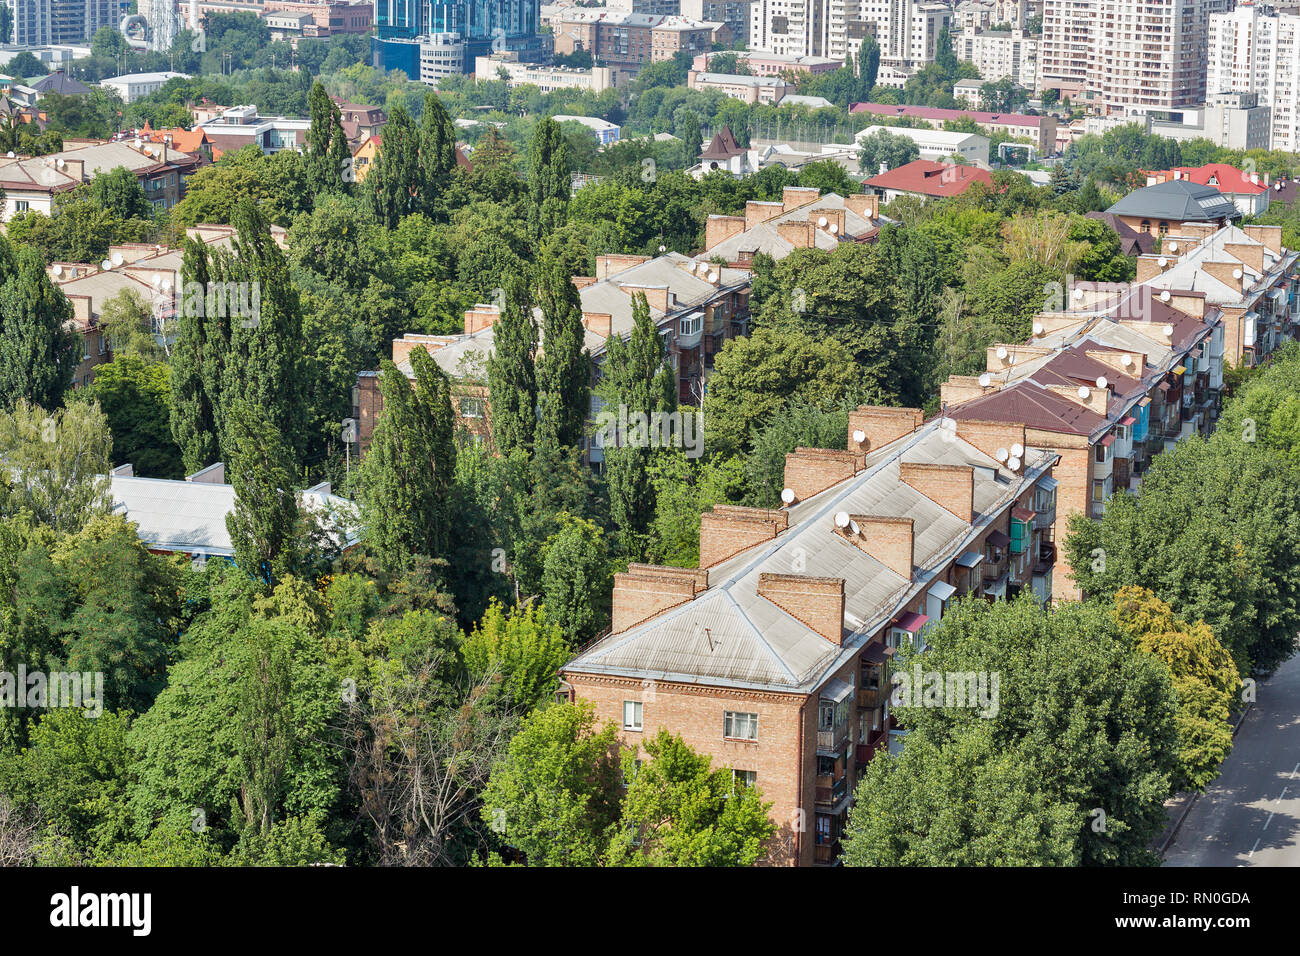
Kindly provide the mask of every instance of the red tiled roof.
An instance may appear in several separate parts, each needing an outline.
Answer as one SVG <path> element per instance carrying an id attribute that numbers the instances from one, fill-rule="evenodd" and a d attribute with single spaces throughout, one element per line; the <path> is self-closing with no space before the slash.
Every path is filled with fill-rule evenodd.
<path id="1" fill-rule="evenodd" d="M 956 420 L 993 421 L 1023 423 L 1026 427 L 1065 434 L 1089 435 L 1106 420 L 1091 410 L 1032 381 L 1022 381 L 985 396 L 964 403 L 948 411 L 948 416 Z"/>
<path id="2" fill-rule="evenodd" d="M 1179 174 L 1177 178 L 1218 189 L 1221 193 L 1257 195 L 1266 191 L 1269 187 L 1265 185 L 1261 176 L 1258 182 L 1252 182 L 1251 174 L 1226 163 L 1211 163 L 1198 167 L 1179 167 L 1152 173 L 1162 181 L 1170 181 L 1175 179 L 1175 173 Z"/>
<path id="3" fill-rule="evenodd" d="M 1017 126 L 1041 125 L 1046 117 L 1023 114 L 988 112 L 971 110 L 917 106 L 902 106 L 864 102 L 851 104 L 850 113 L 868 113 L 879 116 L 904 117 L 911 117 L 942 121 L 968 118 L 979 124 Z"/>
<path id="4" fill-rule="evenodd" d="M 919 159 L 866 180 L 864 185 L 883 190 L 894 190 L 939 197 L 960 195 L 977 181 L 992 187 L 992 177 L 989 171 L 972 166 L 936 162 Z"/>

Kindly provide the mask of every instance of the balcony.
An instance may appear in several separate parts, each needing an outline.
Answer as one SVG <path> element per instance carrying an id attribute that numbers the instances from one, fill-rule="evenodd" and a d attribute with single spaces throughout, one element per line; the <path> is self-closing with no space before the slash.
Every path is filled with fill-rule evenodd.
<path id="1" fill-rule="evenodd" d="M 1051 542 L 1040 542 L 1038 549 L 1038 555 L 1033 567 L 1032 575 L 1041 575 L 1047 573 L 1054 565 L 1056 558 L 1056 545 Z"/>
<path id="2" fill-rule="evenodd" d="M 838 858 L 840 851 L 840 845 L 838 840 L 825 843 L 817 843 L 814 847 L 814 863 L 820 865 L 830 865 Z"/>
<path id="3" fill-rule="evenodd" d="M 817 804 L 827 806 L 835 806 L 848 795 L 848 787 L 847 774 L 840 776 L 838 780 L 829 775 L 820 775 L 816 777 L 815 790 L 815 800 Z"/>
<path id="4" fill-rule="evenodd" d="M 889 700 L 891 688 L 887 685 L 874 688 L 863 687 L 858 690 L 857 701 L 858 707 L 863 710 L 872 710 L 882 707 Z"/>
<path id="5" fill-rule="evenodd" d="M 848 728 L 847 723 L 842 726 L 831 729 L 817 730 L 817 749 L 819 753 L 827 755 L 835 755 L 841 752 L 848 737 Z"/>

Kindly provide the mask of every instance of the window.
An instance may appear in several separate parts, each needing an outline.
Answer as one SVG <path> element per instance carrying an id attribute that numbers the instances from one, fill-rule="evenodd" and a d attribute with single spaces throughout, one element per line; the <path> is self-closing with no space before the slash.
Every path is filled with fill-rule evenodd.
<path id="1" fill-rule="evenodd" d="M 28 211 L 29 207 L 29 201 L 25 200 L 15 200 L 15 212 L 20 213 Z"/>
<path id="2" fill-rule="evenodd" d="M 1104 463 L 1107 459 L 1107 450 L 1108 446 L 1100 444 L 1095 446 L 1095 461 L 1098 463 Z"/>
<path id="3" fill-rule="evenodd" d="M 750 740 L 756 740 L 758 715 L 754 713 L 732 712 L 724 712 L 724 737 L 731 739 Z"/>
<path id="4" fill-rule="evenodd" d="M 696 335 L 702 331 L 703 314 L 694 314 L 681 319 L 679 323 L 679 332 L 680 336 L 685 337 Z"/>
<path id="5" fill-rule="evenodd" d="M 738 770 L 732 769 L 733 785 L 733 792 L 737 789 L 742 788 L 751 789 L 755 787 L 756 783 L 756 771 Z"/>
<path id="6" fill-rule="evenodd" d="M 461 417 L 467 419 L 480 419 L 484 417 L 483 402 L 481 399 L 473 398 L 462 398 L 459 403 L 460 413 Z"/>
<path id="7" fill-rule="evenodd" d="M 101 333 L 97 336 L 98 340 L 98 354 L 103 355 L 106 351 L 107 347 L 106 336 Z"/>
<path id="8" fill-rule="evenodd" d="M 1123 425 L 1117 425 L 1115 429 L 1115 434 L 1117 441 L 1125 441 L 1128 437 L 1128 427 Z"/>
<path id="9" fill-rule="evenodd" d="M 818 814 L 815 818 L 816 842 L 819 845 L 824 845 L 832 842 L 832 818 L 826 815 Z"/>
<path id="10" fill-rule="evenodd" d="M 623 766 L 623 784 L 625 788 L 630 787 L 638 775 L 643 762 L 639 759 L 634 759 L 631 764 L 630 775 L 626 762 Z"/>
<path id="11" fill-rule="evenodd" d="M 1094 503 L 1099 503 L 1103 501 L 1105 496 L 1105 482 L 1102 480 L 1095 480 L 1093 483 L 1093 490 L 1092 499 Z"/>
<path id="12" fill-rule="evenodd" d="M 641 731 L 643 726 L 643 703 L 634 701 L 624 701 L 623 706 L 623 729 L 634 731 Z"/>

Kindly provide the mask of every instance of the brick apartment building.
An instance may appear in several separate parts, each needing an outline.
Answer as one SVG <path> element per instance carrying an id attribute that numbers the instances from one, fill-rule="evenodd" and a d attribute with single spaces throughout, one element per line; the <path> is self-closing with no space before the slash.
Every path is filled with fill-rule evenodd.
<path id="1" fill-rule="evenodd" d="M 679 402 L 699 406 L 704 384 L 725 341 L 748 332 L 750 269 L 753 256 L 762 251 L 779 260 L 798 248 L 832 249 L 840 242 L 870 242 L 878 233 L 878 200 L 875 196 L 822 194 L 815 188 L 785 187 L 781 202 L 748 202 L 745 216 L 711 216 L 707 222 L 705 251 L 694 259 L 672 252 L 652 258 L 638 255 L 598 255 L 595 276 L 574 277 L 582 305 L 586 347 L 598 366 L 610 335 L 628 336 L 632 328 L 633 296 L 643 293 L 665 344 L 666 360 L 677 376 Z M 463 334 L 445 336 L 408 335 L 394 342 L 394 362 L 410 375 L 409 363 L 403 364 L 413 344 L 427 348 L 453 383 L 454 406 L 464 428 L 481 438 L 490 435 L 490 409 L 486 394 L 486 362 L 493 348 L 493 326 L 500 313 L 496 305 L 480 303 L 466 313 Z M 357 420 L 360 451 L 367 450 L 381 404 L 377 372 L 364 372 L 359 376 L 354 416 Z M 599 446 L 586 449 L 593 464 L 603 459 Z M 598 398 L 592 397 L 593 420 L 603 406 Z"/>
<path id="2" fill-rule="evenodd" d="M 555 54 L 566 55 L 581 51 L 590 52 L 599 66 L 635 71 L 644 63 L 670 60 L 678 52 L 697 54 L 712 50 L 714 42 L 727 44 L 728 31 L 724 23 L 699 21 L 683 17 L 591 9 L 575 8 L 565 10 L 553 20 Z"/>
<path id="3" fill-rule="evenodd" d="M 1296 295 L 1296 254 L 1281 248 L 1280 226 L 1226 227 L 1166 240 L 1167 254 L 1140 256 L 1136 285 L 1075 284 L 1060 311 L 1040 313 L 1034 320 L 1034 334 L 1027 343 L 989 346 L 985 372 L 977 377 L 953 376 L 940 388 L 943 407 L 954 420 L 999 421 L 1024 425 L 1028 445 L 1058 453 L 1059 515 L 1063 522 L 1076 512 L 1100 518 L 1115 491 L 1137 491 L 1152 457 L 1193 434 L 1207 435 L 1217 419 L 1225 364 L 1256 363 L 1294 333 L 1300 313 Z M 1051 587 L 1056 600 L 1079 597 L 1063 555 Z"/>
<path id="4" fill-rule="evenodd" d="M 1054 454 L 1026 448 L 1024 427 L 1005 423 L 941 420 L 925 423 L 917 409 L 861 408 L 850 415 L 848 447 L 844 450 L 800 449 L 786 457 L 784 508 L 768 510 L 719 505 L 701 518 L 700 569 L 632 565 L 614 581 L 612 630 L 562 668 L 564 698 L 591 700 L 601 720 L 615 722 L 624 745 L 635 748 L 663 727 L 734 773 L 738 785 L 758 785 L 779 829 L 767 861 L 781 866 L 834 863 L 858 778 L 876 752 L 898 743 L 889 708 L 890 660 L 904 643 L 924 648 L 926 632 L 941 619 L 953 597 L 971 594 L 997 598 L 1031 586 L 1044 599 L 1051 555 L 1039 543 L 1055 524 Z"/>

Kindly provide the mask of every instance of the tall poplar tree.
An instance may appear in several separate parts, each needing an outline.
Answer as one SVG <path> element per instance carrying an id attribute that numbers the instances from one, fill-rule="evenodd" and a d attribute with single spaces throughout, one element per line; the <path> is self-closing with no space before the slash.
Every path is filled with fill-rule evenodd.
<path id="1" fill-rule="evenodd" d="M 170 364 L 171 390 L 170 428 L 173 439 L 180 449 L 185 472 L 192 473 L 218 460 L 219 452 L 215 406 L 219 400 L 220 372 L 228 345 L 228 328 L 222 330 L 208 314 L 205 306 L 206 290 L 211 277 L 208 251 L 201 242 L 186 238 L 182 263 L 182 288 L 178 290 L 180 304 L 177 333 Z"/>
<path id="2" fill-rule="evenodd" d="M 63 292 L 52 284 L 45 270 L 45 262 L 35 249 L 15 247 L 0 235 L 0 410 L 12 409 L 19 398 L 48 409 L 58 408 L 73 378 L 82 354 L 81 337 L 67 327 L 73 318 L 73 308 Z"/>
<path id="3" fill-rule="evenodd" d="M 424 99 L 424 109 L 420 132 L 420 165 L 424 175 L 421 185 L 422 206 L 426 215 L 433 217 L 442 211 L 442 197 L 449 185 L 451 175 L 456 165 L 456 140 L 454 123 L 435 92 L 427 92 Z"/>
<path id="4" fill-rule="evenodd" d="M 260 408 L 281 435 L 296 470 L 307 450 L 306 415 L 307 372 L 303 345 L 302 309 L 297 290 L 291 282 L 286 257 L 271 235 L 268 223 L 254 204 L 246 202 L 237 207 L 233 218 L 237 231 L 220 294 L 226 295 L 229 317 L 230 347 L 222 374 L 220 407 L 217 420 L 223 453 L 226 447 L 225 435 L 234 403 L 241 401 Z M 239 309 L 229 309 L 232 296 L 239 296 Z"/>
<path id="5" fill-rule="evenodd" d="M 293 467 L 289 449 L 280 432 L 264 409 L 246 401 L 236 400 L 231 403 L 224 451 L 227 478 L 233 486 L 236 498 L 234 510 L 225 517 L 236 565 L 252 576 L 271 585 L 296 568 L 300 559 L 298 548 L 303 528 L 303 518 L 294 487 Z"/>
<path id="6" fill-rule="evenodd" d="M 628 341 L 612 335 L 608 341 L 602 381 L 596 390 L 605 403 L 604 414 L 632 423 L 637 415 L 671 411 L 677 406 L 675 379 L 664 359 L 664 347 L 644 294 L 636 293 L 633 302 L 634 327 Z M 650 435 L 633 425 L 626 432 L 620 431 L 615 442 L 606 441 L 603 451 L 611 517 L 617 529 L 617 540 L 622 554 L 635 560 L 645 560 L 649 546 L 656 501 L 650 465 L 657 452 L 650 444 Z"/>
<path id="7" fill-rule="evenodd" d="M 499 450 L 506 456 L 518 448 L 531 450 L 537 424 L 537 401 L 538 393 L 535 360 L 538 344 L 538 334 L 527 281 L 516 273 L 506 280 L 504 308 L 493 328 L 494 338 L 493 353 L 487 364 L 493 438 Z"/>
<path id="8" fill-rule="evenodd" d="M 424 175 L 420 167 L 420 134 L 405 107 L 399 105 L 393 109 L 388 122 L 384 126 L 377 158 L 365 181 L 369 203 L 376 222 L 391 230 L 407 215 L 417 210 L 420 203 L 421 184 Z"/>
<path id="9" fill-rule="evenodd" d="M 367 551 L 384 571 L 395 574 L 410 567 L 417 557 L 446 558 L 450 549 L 453 515 L 451 507 L 456 455 L 449 381 L 427 352 L 419 348 L 410 353 L 414 384 L 391 362 L 382 363 L 379 386 L 384 401 L 369 450 L 359 471 L 359 497 Z"/>
<path id="10" fill-rule="evenodd" d="M 536 369 L 539 414 L 536 429 L 537 446 L 580 446 L 590 408 L 591 357 L 584 347 L 584 330 L 580 297 L 571 277 L 558 259 L 541 263 L 538 294 L 543 324 L 543 342 Z"/>
<path id="11" fill-rule="evenodd" d="M 341 112 L 320 82 L 315 81 L 308 96 L 311 125 L 308 131 L 306 165 L 309 182 L 314 193 L 347 192 L 350 180 L 344 175 L 350 160 L 350 152 L 341 122 Z"/>
<path id="12" fill-rule="evenodd" d="M 529 220 L 530 234 L 536 238 L 546 236 L 565 223 L 571 190 L 570 171 L 566 145 L 560 125 L 548 117 L 539 121 L 531 140 L 529 162 Z"/>

